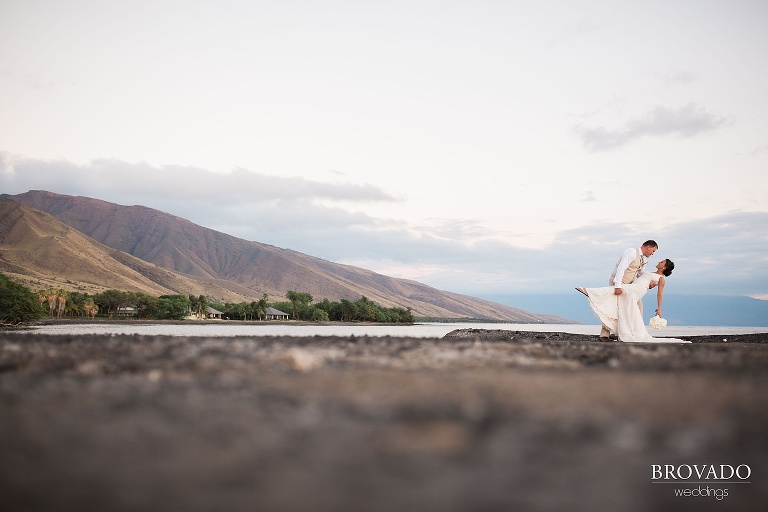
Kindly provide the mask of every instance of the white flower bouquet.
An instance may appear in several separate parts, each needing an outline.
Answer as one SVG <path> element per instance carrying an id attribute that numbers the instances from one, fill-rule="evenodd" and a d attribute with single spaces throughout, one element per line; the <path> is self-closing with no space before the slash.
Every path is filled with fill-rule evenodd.
<path id="1" fill-rule="evenodd" d="M 662 318 L 657 315 L 650 319 L 649 324 L 650 327 L 656 329 L 661 329 L 667 326 L 667 320 Z"/>

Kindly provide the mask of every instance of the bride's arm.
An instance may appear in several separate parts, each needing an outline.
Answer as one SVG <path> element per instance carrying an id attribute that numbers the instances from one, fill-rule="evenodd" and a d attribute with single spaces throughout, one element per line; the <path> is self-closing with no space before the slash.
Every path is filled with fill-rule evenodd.
<path id="1" fill-rule="evenodd" d="M 664 277 L 661 277 L 658 282 L 657 301 L 657 306 L 656 315 L 662 317 L 662 312 L 663 292 L 665 284 L 665 280 Z"/>

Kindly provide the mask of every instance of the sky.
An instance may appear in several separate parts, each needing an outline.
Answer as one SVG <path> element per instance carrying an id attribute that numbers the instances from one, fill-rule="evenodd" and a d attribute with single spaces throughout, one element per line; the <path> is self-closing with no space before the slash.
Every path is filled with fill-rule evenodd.
<path id="1" fill-rule="evenodd" d="M 233 235 L 469 295 L 567 292 L 575 286 L 603 286 L 622 251 L 653 238 L 660 246 L 652 262 L 668 257 L 677 264 L 666 289 L 681 294 L 742 295 L 768 299 L 768 42 L 768 2 L 761 0 L 568 1 L 562 0 L 212 1 L 0 0 L 0 193 L 14 194 L 36 189 L 151 207 Z"/>

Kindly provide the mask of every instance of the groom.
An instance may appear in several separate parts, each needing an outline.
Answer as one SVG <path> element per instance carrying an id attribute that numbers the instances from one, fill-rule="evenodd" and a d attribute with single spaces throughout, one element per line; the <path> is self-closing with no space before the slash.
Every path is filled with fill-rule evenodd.
<path id="1" fill-rule="evenodd" d="M 648 261 L 648 258 L 654 254 L 658 248 L 657 243 L 653 240 L 647 240 L 639 249 L 633 248 L 626 249 L 617 263 L 614 268 L 609 281 L 609 285 L 614 286 L 614 295 L 621 295 L 623 292 L 622 285 L 632 283 L 639 274 L 642 273 Z M 604 325 L 602 325 L 600 336 L 601 341 L 608 341 L 610 338 L 610 330 Z M 642 301 L 637 301 L 641 314 L 643 309 Z M 651 286 L 651 289 L 655 286 L 654 282 Z"/>

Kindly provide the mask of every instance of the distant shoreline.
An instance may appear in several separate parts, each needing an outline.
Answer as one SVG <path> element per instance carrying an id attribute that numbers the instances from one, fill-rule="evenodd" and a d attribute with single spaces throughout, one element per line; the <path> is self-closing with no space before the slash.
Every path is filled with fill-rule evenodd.
<path id="1" fill-rule="evenodd" d="M 371 325 L 394 326 L 413 325 L 419 322 L 407 323 L 363 322 L 349 322 L 331 321 L 323 322 L 300 320 L 242 320 L 220 319 L 174 320 L 142 319 L 128 318 L 124 319 L 114 318 L 98 318 L 94 319 L 74 318 L 64 318 L 60 319 L 44 319 L 30 324 L 25 327 L 33 327 L 43 325 L 90 324 L 123 325 L 137 324 L 182 325 L 202 325 L 206 324 L 215 325 L 294 325 L 298 326 L 303 325 Z"/>
<path id="2" fill-rule="evenodd" d="M 480 323 L 506 325 L 526 325 L 537 324 L 537 322 L 519 322 L 504 320 L 468 319 L 448 319 L 442 320 L 432 319 L 398 323 L 382 322 L 356 321 L 352 322 L 330 321 L 323 322 L 303 320 L 251 320 L 217 319 L 173 320 L 144 319 L 130 318 L 106 318 L 102 317 L 91 319 L 81 318 L 47 318 L 31 323 L 25 327 L 32 327 L 42 325 L 89 324 L 108 324 L 121 325 L 140 324 L 181 325 L 192 325 L 203 324 L 220 325 L 224 324 L 233 325 L 326 325 L 397 326 L 416 325 L 424 323 Z M 541 325 L 585 325 L 579 322 L 568 322 L 566 323 L 549 323 Z"/>
<path id="3" fill-rule="evenodd" d="M 23 330 L 33 330 L 38 327 L 71 325 L 134 326 L 249 326 L 332 327 L 336 326 L 349 327 L 406 327 L 434 324 L 434 322 L 392 323 L 364 322 L 344 322 L 334 321 L 324 322 L 272 320 L 267 321 L 215 320 L 150 320 L 103 318 L 92 319 L 78 318 L 64 318 L 62 319 L 46 319 L 24 326 L 0 329 L 0 332 L 11 332 Z M 469 322 L 456 322 L 466 326 L 456 331 L 465 331 L 472 336 L 486 340 L 507 340 L 511 337 L 537 339 L 554 341 L 591 342 L 601 343 L 598 334 L 566 332 L 558 329 L 558 324 L 546 324 L 547 331 L 515 329 L 516 325 L 533 325 L 524 323 L 508 322 L 488 322 L 499 326 L 499 328 L 473 328 Z M 698 343 L 719 343 L 731 345 L 735 343 L 768 343 L 768 327 L 763 332 L 731 333 L 671 333 L 667 335 Z M 279 334 L 279 336 L 305 337 L 306 334 L 297 333 Z M 450 338 L 449 334 L 433 336 L 435 339 Z M 655 336 L 663 338 L 666 333 L 658 332 Z M 333 337 L 338 335 L 319 334 L 319 336 Z M 259 334 L 245 334 L 249 336 L 259 336 Z M 49 333 L 40 336 L 57 335 Z M 157 334 L 157 336 L 165 336 L 168 334 Z"/>

